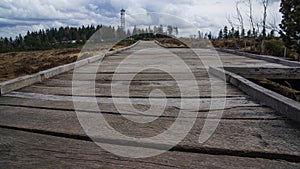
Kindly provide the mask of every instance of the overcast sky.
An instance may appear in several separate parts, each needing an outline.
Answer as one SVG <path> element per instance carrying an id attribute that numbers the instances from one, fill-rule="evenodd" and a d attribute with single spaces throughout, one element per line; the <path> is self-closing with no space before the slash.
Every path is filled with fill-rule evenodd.
<path id="1" fill-rule="evenodd" d="M 67 26 L 96 25 L 100 24 L 109 25 L 119 25 L 119 12 L 122 7 L 126 10 L 126 14 L 127 28 L 133 25 L 157 25 L 161 24 L 165 25 L 170 24 L 180 27 L 179 31 L 184 35 L 197 34 L 197 29 L 204 31 L 211 31 L 216 35 L 218 30 L 226 25 L 229 25 L 226 19 L 229 16 L 234 19 L 236 13 L 235 8 L 235 0 L 150 0 L 61 0 L 0 0 L 0 36 L 14 37 L 20 33 L 24 35 L 28 30 L 31 31 L 54 27 Z M 271 0 L 268 13 L 270 23 L 276 21 L 279 24 L 281 20 L 281 16 L 279 12 L 280 0 Z M 253 0 L 253 5 L 256 21 L 259 22 L 262 17 L 262 7 L 258 0 Z M 244 16 L 244 20 L 246 27 L 249 23 L 246 14 L 248 9 L 241 4 L 241 11 Z M 147 15 L 144 13 L 151 13 Z"/>

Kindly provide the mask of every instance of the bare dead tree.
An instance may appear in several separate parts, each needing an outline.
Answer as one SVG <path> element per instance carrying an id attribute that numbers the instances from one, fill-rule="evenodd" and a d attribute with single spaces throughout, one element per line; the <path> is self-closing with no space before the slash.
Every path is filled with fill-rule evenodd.
<path id="1" fill-rule="evenodd" d="M 258 23 L 256 23 L 256 33 L 259 35 L 258 33 L 260 32 L 260 24 Z"/>
<path id="2" fill-rule="evenodd" d="M 255 32 L 255 26 L 253 16 L 253 7 L 252 0 L 244 0 L 243 2 L 248 8 L 248 14 L 247 14 L 249 18 L 251 28 L 251 32 L 252 30 L 254 34 Z"/>
<path id="3" fill-rule="evenodd" d="M 239 4 L 243 2 L 239 0 L 237 0 L 236 3 L 236 9 L 237 15 L 237 19 L 239 23 L 239 27 L 241 28 L 241 33 L 243 31 L 244 27 L 244 22 L 243 17 L 240 11 Z"/>
<path id="4" fill-rule="evenodd" d="M 262 29 L 263 29 L 262 32 L 262 40 L 261 49 L 261 53 L 264 54 L 265 52 L 265 45 L 266 33 L 266 29 L 267 13 L 267 9 L 269 4 L 269 0 L 261 0 L 261 2 L 263 6 L 263 14 Z"/>
<path id="5" fill-rule="evenodd" d="M 230 15 L 229 14 L 226 18 L 228 23 L 230 24 L 231 28 L 234 28 L 236 26 L 233 22 Z M 234 37 L 235 41 L 235 46 L 237 47 L 238 46 L 235 38 Z M 234 32 L 233 31 L 233 33 L 234 33 Z"/>
<path id="6" fill-rule="evenodd" d="M 269 29 L 275 32 L 279 32 L 279 28 L 278 25 L 279 25 L 276 18 L 277 18 L 278 14 L 277 13 L 273 11 L 269 11 L 269 12 L 271 16 L 270 21 L 267 23 L 266 28 L 267 29 Z"/>
<path id="7" fill-rule="evenodd" d="M 244 28 L 244 21 L 243 16 L 240 9 L 240 8 L 239 4 L 244 2 L 240 0 L 237 0 L 236 3 L 236 16 L 233 17 L 234 21 L 232 20 L 231 15 L 230 15 L 226 17 L 227 21 L 233 29 L 234 28 L 236 27 L 241 28 L 242 31 Z"/>
<path id="8" fill-rule="evenodd" d="M 235 27 L 235 25 L 232 20 L 230 15 L 229 14 L 226 18 L 227 22 L 230 24 L 231 28 Z"/>
<path id="9" fill-rule="evenodd" d="M 236 16 L 233 17 L 234 20 L 232 20 L 231 15 L 228 15 L 226 18 L 228 23 L 229 23 L 232 29 L 237 28 L 238 31 L 242 33 L 242 32 L 246 31 L 244 29 L 244 21 L 243 16 L 240 9 L 240 4 L 243 3 L 243 0 L 236 0 L 235 5 L 236 3 Z M 239 47 L 238 42 L 237 44 L 237 40 L 234 35 L 233 37 L 235 40 L 235 46 L 238 47 Z M 235 33 L 236 32 L 232 32 L 233 36 Z M 240 30 L 242 31 L 239 31 Z"/>
<path id="10" fill-rule="evenodd" d="M 262 0 L 263 10 L 263 19 L 262 26 L 263 28 L 262 33 L 264 39 L 266 36 L 266 27 L 267 13 L 267 9 L 269 4 L 269 0 Z"/>

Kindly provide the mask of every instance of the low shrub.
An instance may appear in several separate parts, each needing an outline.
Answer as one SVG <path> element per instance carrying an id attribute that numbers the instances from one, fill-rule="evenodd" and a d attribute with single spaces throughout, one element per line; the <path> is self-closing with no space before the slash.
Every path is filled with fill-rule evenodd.
<path id="1" fill-rule="evenodd" d="M 276 40 L 272 39 L 273 40 L 266 40 L 265 43 L 265 51 L 267 55 L 277 56 L 282 57 L 284 56 L 284 47 L 285 49 L 283 42 L 281 41 Z"/>

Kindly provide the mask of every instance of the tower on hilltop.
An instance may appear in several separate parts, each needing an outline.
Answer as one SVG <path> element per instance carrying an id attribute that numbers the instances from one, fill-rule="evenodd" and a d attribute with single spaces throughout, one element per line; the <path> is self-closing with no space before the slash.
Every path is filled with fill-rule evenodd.
<path id="1" fill-rule="evenodd" d="M 125 30 L 125 10 L 123 9 L 121 9 L 121 14 L 120 12 L 121 16 L 121 26 L 122 30 L 126 31 Z"/>

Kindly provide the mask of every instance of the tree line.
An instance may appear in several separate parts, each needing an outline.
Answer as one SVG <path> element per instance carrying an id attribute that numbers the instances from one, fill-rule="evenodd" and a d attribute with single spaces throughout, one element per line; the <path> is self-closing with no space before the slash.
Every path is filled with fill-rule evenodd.
<path id="1" fill-rule="evenodd" d="M 263 37 L 263 32 L 257 32 L 256 29 L 249 29 L 246 33 L 245 29 L 240 30 L 233 27 L 230 30 L 228 26 L 226 26 L 222 29 L 220 29 L 219 33 L 217 38 L 220 39 L 237 38 L 252 38 Z M 276 31 L 272 30 L 268 33 L 266 31 L 266 37 L 270 38 L 274 38 L 275 36 L 275 32 Z"/>
<path id="2" fill-rule="evenodd" d="M 53 28 L 42 30 L 30 32 L 29 30 L 25 36 L 19 35 L 14 38 L 0 37 L 0 52 L 22 51 L 39 50 L 53 49 L 57 48 L 74 47 L 82 45 L 95 33 L 99 30 L 99 36 L 96 36 L 100 42 L 113 42 L 133 35 L 140 34 L 148 33 L 159 34 L 174 35 L 178 35 L 178 27 L 168 26 L 164 27 L 163 25 L 151 27 L 143 28 L 139 28 L 134 25 L 133 31 L 127 30 L 126 32 L 120 27 L 116 28 L 112 26 L 99 25 L 95 26 L 91 25 L 90 26 L 74 27 L 68 27 Z"/>
<path id="3" fill-rule="evenodd" d="M 11 38 L 3 37 L 0 38 L 0 52 L 20 51 L 41 50 L 56 48 L 71 46 L 71 43 L 74 47 L 74 44 L 82 44 L 98 30 L 103 27 L 102 25 L 92 26 L 84 26 L 76 28 L 77 27 L 67 27 L 53 28 L 49 29 L 30 32 L 28 31 L 25 36 L 20 35 L 15 37 L 15 39 Z M 113 28 L 108 28 L 111 29 Z"/>
<path id="4" fill-rule="evenodd" d="M 257 0 L 262 6 L 263 12 L 260 20 L 255 20 L 253 15 L 254 11 L 253 6 L 253 0 L 236 0 L 236 13 L 234 17 L 228 16 L 227 20 L 230 26 L 231 27 L 226 26 L 220 30 L 218 36 L 212 39 L 229 39 L 231 38 L 236 39 L 235 46 L 244 47 L 246 46 L 247 42 L 254 46 L 253 50 L 262 54 L 269 54 L 270 51 L 278 50 L 278 55 L 286 57 L 291 54 L 295 56 L 294 54 L 298 55 L 298 60 L 300 60 L 300 0 L 281 0 L 280 9 L 281 14 L 282 12 L 282 19 L 280 24 L 276 22 L 275 16 L 272 17 L 272 13 L 268 13 L 268 8 L 270 4 L 271 0 Z M 250 27 L 246 28 L 244 22 L 245 16 L 250 23 Z M 246 8 L 246 16 L 243 15 L 241 11 L 241 7 Z M 267 20 L 267 16 L 271 14 L 271 19 Z M 242 45 L 237 44 L 241 41 Z M 275 34 L 280 35 L 275 37 Z M 246 39 L 247 41 L 242 42 Z"/>
<path id="5" fill-rule="evenodd" d="M 159 34 L 163 35 L 176 36 L 179 34 L 179 30 L 178 27 L 174 27 L 170 25 L 169 25 L 165 27 L 162 25 L 158 25 L 160 26 L 153 26 L 153 29 L 150 25 L 148 28 L 137 28 L 137 26 L 134 26 L 132 34 L 133 35 L 148 33 Z"/>

